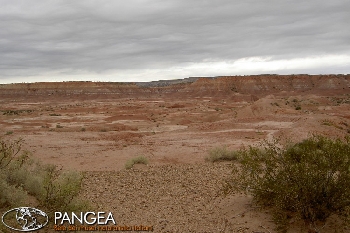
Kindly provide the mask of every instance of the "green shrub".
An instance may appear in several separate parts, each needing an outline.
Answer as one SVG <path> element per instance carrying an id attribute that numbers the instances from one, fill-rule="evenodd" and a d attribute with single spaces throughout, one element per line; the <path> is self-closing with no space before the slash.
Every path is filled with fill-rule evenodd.
<path id="1" fill-rule="evenodd" d="M 209 155 L 204 159 L 207 161 L 213 162 L 222 161 L 232 161 L 237 159 L 237 152 L 228 150 L 226 147 L 217 147 L 213 149 L 212 149 L 209 151 Z"/>
<path id="2" fill-rule="evenodd" d="M 22 140 L 18 140 L 13 142 L 7 141 L 0 140 L 0 208 L 7 207 L 23 206 L 30 198 L 35 198 L 41 208 L 45 209 L 49 213 L 55 211 L 74 211 L 86 209 L 89 203 L 76 199 L 81 188 L 82 180 L 82 174 L 70 171 L 63 171 L 52 165 L 44 165 L 29 159 L 29 153 L 21 150 L 22 144 Z"/>
<path id="3" fill-rule="evenodd" d="M 146 157 L 142 156 L 137 156 L 139 157 L 136 157 L 127 161 L 125 165 L 126 170 L 127 169 L 131 169 L 132 168 L 134 164 L 148 164 L 148 161 Z"/>
<path id="4" fill-rule="evenodd" d="M 74 209 L 79 209 L 80 207 L 73 204 L 73 202 L 80 191 L 82 179 L 82 175 L 78 173 L 70 171 L 66 172 L 62 172 L 58 170 L 56 166 L 52 165 L 47 165 L 42 167 L 44 175 L 43 180 L 42 186 L 41 188 L 43 191 L 38 198 L 42 204 L 48 208 L 53 211 L 67 211 L 67 207 L 70 206 Z"/>
<path id="5" fill-rule="evenodd" d="M 14 186 L 7 183 L 3 174 L 3 172 L 0 176 L 1 180 L 0 181 L 0 207 L 9 206 L 13 207 L 14 206 L 24 206 L 27 195 L 23 188 Z"/>
<path id="6" fill-rule="evenodd" d="M 11 142 L 3 140 L 0 137 L 0 169 L 3 169 L 9 166 L 9 164 L 15 160 L 16 160 L 22 164 L 28 157 L 28 152 L 26 151 L 22 151 L 22 146 L 23 140 L 21 139 L 16 140 Z"/>
<path id="7" fill-rule="evenodd" d="M 350 213 L 350 138 L 333 140 L 322 136 L 314 136 L 299 143 L 293 144 L 285 148 L 281 148 L 276 141 L 272 143 L 265 143 L 262 151 L 260 148 L 250 147 L 239 151 L 239 164 L 234 168 L 234 172 L 239 174 L 227 182 L 226 191 L 230 192 L 234 190 L 244 191 L 252 194 L 253 200 L 263 206 L 273 208 L 273 218 L 277 225 L 277 229 L 281 232 L 286 232 L 290 218 L 302 219 L 311 232 L 317 232 L 317 222 L 325 222 L 328 217 L 333 214 L 347 218 Z"/>
<path id="8" fill-rule="evenodd" d="M 23 185 L 24 185 L 25 190 L 27 190 L 28 194 L 29 194 L 38 198 L 41 198 L 44 192 L 43 181 L 43 177 L 39 175 L 34 175 L 32 174 L 31 176 L 27 176 L 29 177 L 25 180 Z"/>

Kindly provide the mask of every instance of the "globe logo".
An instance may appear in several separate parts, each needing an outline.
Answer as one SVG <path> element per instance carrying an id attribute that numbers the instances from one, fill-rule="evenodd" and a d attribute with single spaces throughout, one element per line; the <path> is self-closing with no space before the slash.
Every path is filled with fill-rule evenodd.
<path id="1" fill-rule="evenodd" d="M 20 207 L 9 210 L 3 214 L 2 218 L 2 222 L 3 222 L 5 226 L 13 230 L 26 232 L 28 231 L 32 231 L 40 229 L 45 226 L 48 222 L 48 215 L 44 212 L 38 209 L 30 207 Z"/>

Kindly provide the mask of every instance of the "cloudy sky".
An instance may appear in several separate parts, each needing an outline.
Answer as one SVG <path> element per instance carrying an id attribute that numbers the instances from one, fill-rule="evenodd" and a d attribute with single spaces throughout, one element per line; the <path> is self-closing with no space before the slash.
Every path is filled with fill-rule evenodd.
<path id="1" fill-rule="evenodd" d="M 311 74 L 350 73 L 350 1 L 346 0 L 221 0 L 113 0 L 108 1 L 104 0 L 0 0 L 0 83 L 76 80 L 105 81 L 143 81 L 184 78 L 191 76 L 243 75 L 267 73 L 284 74 L 307 73 Z"/>

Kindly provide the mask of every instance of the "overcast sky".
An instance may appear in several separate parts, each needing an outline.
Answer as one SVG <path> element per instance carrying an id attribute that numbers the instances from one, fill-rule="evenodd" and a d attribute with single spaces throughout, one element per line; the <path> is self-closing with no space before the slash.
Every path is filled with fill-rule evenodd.
<path id="1" fill-rule="evenodd" d="M 76 80 L 105 81 L 143 81 L 184 78 L 191 76 L 243 75 L 267 73 L 284 74 L 307 73 L 311 74 L 350 73 L 350 0 L 344 0 L 215 0 L 113 0 L 108 1 L 104 0 L 0 0 L 0 83 Z"/>

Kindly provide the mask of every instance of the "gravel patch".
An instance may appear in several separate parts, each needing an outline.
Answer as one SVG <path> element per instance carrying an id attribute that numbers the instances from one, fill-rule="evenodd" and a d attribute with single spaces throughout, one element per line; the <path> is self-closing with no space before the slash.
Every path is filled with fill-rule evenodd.
<path id="1" fill-rule="evenodd" d="M 155 232 L 220 232 L 220 228 L 225 228 L 225 221 L 216 205 L 223 199 L 222 188 L 223 181 L 230 175 L 231 171 L 230 164 L 224 163 L 211 164 L 207 163 L 191 165 L 186 164 L 180 165 L 150 166 L 145 166 L 134 169 L 111 172 L 87 172 L 84 182 L 84 188 L 83 195 L 93 203 L 99 211 L 112 211 L 118 224 L 131 225 L 152 225 Z"/>

